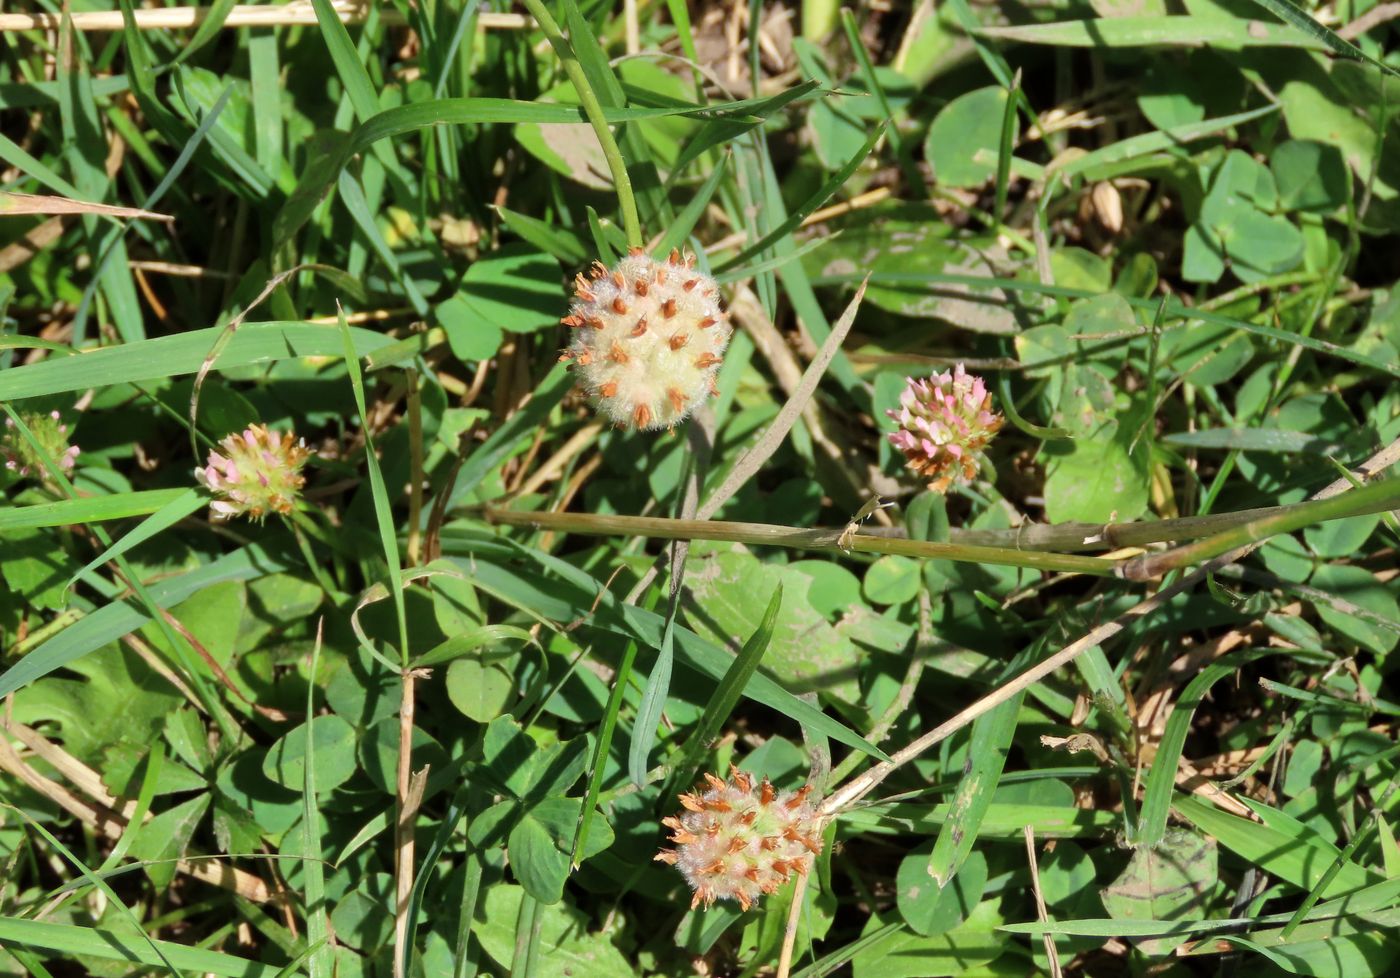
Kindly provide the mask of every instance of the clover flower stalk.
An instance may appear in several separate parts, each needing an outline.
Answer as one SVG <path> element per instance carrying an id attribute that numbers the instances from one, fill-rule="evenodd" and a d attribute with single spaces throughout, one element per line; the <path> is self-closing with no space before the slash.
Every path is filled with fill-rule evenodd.
<path id="1" fill-rule="evenodd" d="M 791 792 L 777 792 L 767 778 L 756 784 L 749 774 L 732 768 L 729 782 L 707 773 L 705 790 L 679 796 L 684 812 L 661 820 L 672 832 L 670 839 L 677 848 L 661 850 L 654 859 L 677 866 L 693 891 L 691 907 L 712 905 L 716 899 L 733 899 L 746 911 L 764 895 L 774 892 L 794 874 L 806 875 L 822 847 L 819 814 L 809 799 L 810 784 Z"/>
<path id="2" fill-rule="evenodd" d="M 571 361 L 583 391 L 593 400 L 602 415 L 619 427 L 646 430 L 672 428 L 687 418 L 715 389 L 715 377 L 732 332 L 714 280 L 695 268 L 696 257 L 673 250 L 666 261 L 657 261 L 637 247 L 610 269 L 596 261 L 587 276 L 577 275 L 570 313 L 560 321 L 573 330 L 572 340 L 559 359 Z"/>
<path id="3" fill-rule="evenodd" d="M 32 476 L 46 482 L 50 478 L 45 459 L 53 460 L 66 476 L 73 472 L 80 450 L 78 446 L 68 444 L 69 429 L 56 409 L 46 414 L 29 412 L 19 416 L 33 437 L 38 449 L 16 427 L 12 418 L 5 418 L 4 432 L 0 439 L 0 456 L 4 461 L 5 469 L 22 478 Z"/>
<path id="4" fill-rule="evenodd" d="M 992 410 L 992 397 L 981 378 L 967 373 L 963 364 L 959 363 L 952 372 L 936 373 L 925 379 L 907 378 L 907 385 L 900 397 L 900 408 L 885 413 L 898 424 L 898 430 L 888 435 L 891 444 L 905 455 L 907 467 L 926 480 L 931 491 L 943 493 L 955 482 L 968 483 L 976 476 L 979 466 L 976 455 L 1003 426 L 1004 418 Z"/>
<path id="5" fill-rule="evenodd" d="M 310 454 L 303 441 L 288 433 L 279 434 L 255 423 L 241 432 L 229 435 L 219 442 L 218 449 L 210 452 L 206 464 L 195 470 L 195 479 L 215 496 L 210 506 L 212 519 L 222 521 L 243 515 L 260 522 L 268 512 L 290 514 L 305 480 L 300 470 Z"/>

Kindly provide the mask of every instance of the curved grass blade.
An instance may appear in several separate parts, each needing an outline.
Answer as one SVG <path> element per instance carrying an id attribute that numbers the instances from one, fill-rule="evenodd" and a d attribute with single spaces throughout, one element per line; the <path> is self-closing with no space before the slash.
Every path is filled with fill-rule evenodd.
<path id="1" fill-rule="evenodd" d="M 206 498 L 194 489 L 185 489 L 155 512 L 86 564 L 69 579 L 67 586 L 71 587 L 72 583 L 96 567 L 127 552 L 132 548 L 144 542 L 193 513 L 205 504 Z"/>
<path id="2" fill-rule="evenodd" d="M 1186 685 L 1172 710 L 1147 777 L 1134 843 L 1149 846 L 1159 843 L 1164 835 L 1175 786 L 1179 760 L 1196 710 L 1214 683 L 1257 659 L 1284 651 L 1279 648 L 1229 654 L 1204 669 Z"/>

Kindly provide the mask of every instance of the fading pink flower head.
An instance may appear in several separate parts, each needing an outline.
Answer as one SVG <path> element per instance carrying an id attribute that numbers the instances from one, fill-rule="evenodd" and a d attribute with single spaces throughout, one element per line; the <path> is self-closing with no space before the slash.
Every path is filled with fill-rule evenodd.
<path id="1" fill-rule="evenodd" d="M 80 449 L 68 442 L 69 427 L 61 419 L 59 412 L 55 410 L 47 414 L 25 413 L 19 416 L 39 446 L 38 451 L 18 429 L 11 418 L 7 417 L 0 438 L 0 456 L 6 470 L 22 478 L 31 476 L 42 481 L 49 481 L 50 475 L 45 459 L 51 459 L 65 475 L 72 474 Z"/>
<path id="2" fill-rule="evenodd" d="M 889 436 L 891 444 L 905 455 L 907 467 L 929 481 L 929 490 L 943 493 L 956 481 L 970 482 L 979 470 L 976 455 L 1002 427 L 1005 418 L 991 410 L 992 398 L 981 378 L 968 374 L 960 362 L 952 372 L 936 373 L 925 379 L 908 378 L 906 389 L 901 393 L 899 409 L 886 412 L 900 427 Z"/>
<path id="3" fill-rule="evenodd" d="M 217 451 L 211 451 L 205 465 L 195 470 L 196 480 L 216 496 L 210 506 L 212 518 L 221 521 L 243 515 L 259 521 L 269 512 L 290 513 L 305 480 L 300 470 L 311 453 L 302 442 L 290 433 L 278 434 L 261 425 L 254 424 L 241 432 L 226 436 L 219 444 Z"/>
<path id="4" fill-rule="evenodd" d="M 733 899 L 746 911 L 764 895 L 774 892 L 794 874 L 807 875 L 815 856 L 822 851 L 822 823 L 816 808 L 809 800 L 810 784 L 794 792 L 778 792 L 766 779 L 756 783 L 749 774 L 732 768 L 729 782 L 705 773 L 706 785 L 678 797 L 685 811 L 661 820 L 673 832 L 669 840 L 678 847 L 662 850 L 653 858 L 678 867 L 692 890 L 692 909 L 703 904 L 708 908 L 716 899 Z"/>

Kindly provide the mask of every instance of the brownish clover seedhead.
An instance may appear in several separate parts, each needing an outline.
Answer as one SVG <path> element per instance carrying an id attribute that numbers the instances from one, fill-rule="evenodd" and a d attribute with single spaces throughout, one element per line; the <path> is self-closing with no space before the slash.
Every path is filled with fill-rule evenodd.
<path id="1" fill-rule="evenodd" d="M 289 433 L 279 434 L 255 423 L 242 432 L 229 435 L 220 441 L 218 451 L 211 451 L 206 464 L 195 471 L 196 480 L 216 496 L 210 506 L 213 519 L 221 521 L 243 515 L 259 521 L 270 511 L 289 515 L 305 480 L 300 470 L 310 454 L 303 441 Z"/>
<path id="2" fill-rule="evenodd" d="M 746 911 L 763 895 L 774 892 L 794 874 L 805 875 L 822 846 L 821 824 L 815 806 L 808 801 L 810 785 L 793 792 L 777 792 L 766 778 L 757 785 L 749 774 L 732 768 L 729 782 L 706 773 L 706 784 L 692 793 L 678 796 L 685 811 L 662 821 L 672 832 L 670 839 L 677 848 L 660 850 L 655 859 L 677 866 L 693 891 L 691 907 L 713 904 L 716 899 L 733 899 Z"/>
<path id="3" fill-rule="evenodd" d="M 720 305 L 718 287 L 713 279 L 695 269 L 695 257 L 673 250 L 667 261 L 657 261 L 636 247 L 610 270 L 596 261 L 588 276 L 578 275 L 570 314 L 560 321 L 573 329 L 573 339 L 560 358 L 572 361 L 582 389 L 593 399 L 600 413 L 617 426 L 648 430 L 674 427 L 692 413 L 711 393 L 732 329 Z"/>

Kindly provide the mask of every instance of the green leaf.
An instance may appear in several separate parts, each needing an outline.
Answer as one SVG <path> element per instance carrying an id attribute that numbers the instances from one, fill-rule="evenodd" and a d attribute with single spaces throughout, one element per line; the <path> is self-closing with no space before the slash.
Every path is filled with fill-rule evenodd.
<path id="1" fill-rule="evenodd" d="M 566 306 L 557 259 L 526 245 L 507 245 L 472 264 L 461 282 L 459 294 L 473 320 L 479 324 L 490 324 L 509 332 L 528 332 L 557 324 Z"/>
<path id="2" fill-rule="evenodd" d="M 939 184 L 952 187 L 975 187 L 984 184 L 995 175 L 1004 113 L 1008 97 L 1007 89 L 998 86 L 989 86 L 959 96 L 947 104 L 934 119 L 924 143 L 925 158 L 932 165 L 935 179 Z"/>
<path id="3" fill-rule="evenodd" d="M 345 720 L 334 714 L 325 714 L 307 721 L 311 726 L 311 742 L 314 747 L 315 783 L 318 792 L 326 793 L 345 783 L 356 772 L 355 731 Z M 263 773 L 271 781 L 285 788 L 299 791 L 305 779 L 305 767 L 308 745 L 306 724 L 301 724 L 285 734 L 269 749 L 262 762 Z"/>
<path id="4" fill-rule="evenodd" d="M 163 889 L 168 887 L 176 875 L 176 863 L 183 856 L 197 826 L 209 808 L 211 795 L 203 793 L 159 814 L 140 826 L 128 850 L 128 855 L 135 860 L 149 861 L 145 869 L 154 886 Z"/>
<path id="5" fill-rule="evenodd" d="M 944 934 L 958 927 L 980 902 L 987 882 L 988 868 L 986 859 L 980 852 L 974 853 L 964 861 L 957 875 L 949 885 L 941 885 L 930 871 L 931 846 L 921 846 L 901 860 L 896 876 L 897 902 L 900 915 L 915 932 L 926 937 Z"/>
<path id="6" fill-rule="evenodd" d="M 1280 206 L 1285 210 L 1329 213 L 1342 206 L 1350 196 L 1350 176 L 1341 152 L 1335 145 L 1309 140 L 1288 140 L 1275 147 L 1270 156 L 1270 164 L 1278 189 Z"/>
<path id="7" fill-rule="evenodd" d="M 482 658 L 456 658 L 448 668 L 445 680 L 446 693 L 453 705 L 471 720 L 483 723 L 500 716 L 514 698 L 515 678 L 510 668 L 513 655 L 508 654 L 493 662 Z"/>
<path id="8" fill-rule="evenodd" d="M 1076 521 L 1100 523 L 1135 519 L 1145 511 L 1148 500 L 1148 479 L 1144 468 L 1129 453 L 1125 445 L 1109 432 L 1101 432 L 1097 438 L 1075 440 L 1068 455 L 1056 457 L 1049 466 L 1045 485 L 1046 515 L 1053 522 Z"/>
<path id="9" fill-rule="evenodd" d="M 530 978 L 616 978 L 633 973 L 635 969 L 605 933 L 595 932 L 584 914 L 571 906 L 547 906 L 539 907 L 539 934 L 537 958 Z M 496 883 L 487 890 L 479 918 L 472 925 L 472 930 L 485 950 L 504 973 L 513 967 L 516 948 L 516 923 L 526 891 L 522 887 Z"/>
<path id="10" fill-rule="evenodd" d="M 1102 891 L 1104 908 L 1115 918 L 1162 920 L 1198 915 L 1205 909 L 1207 901 L 1218 882 L 1216 841 L 1187 830 L 1173 828 L 1157 844 L 1139 846 L 1120 875 Z M 1149 953 L 1164 953 L 1180 940 L 1168 940 L 1148 949 Z"/>
<path id="11" fill-rule="evenodd" d="M 852 978 L 924 978 L 931 975 L 958 975 L 994 961 L 1008 949 L 1008 944 L 995 928 L 1002 922 L 994 901 L 989 900 L 978 905 L 963 924 L 948 932 L 928 937 L 906 930 L 891 931 L 882 939 L 864 946 L 852 959 Z M 869 935 L 886 925 L 886 919 L 872 915 L 864 930 Z"/>
<path id="12" fill-rule="evenodd" d="M 579 821 L 580 803 L 576 798 L 550 797 L 526 809 L 510 832 L 508 844 L 512 870 L 527 892 L 546 905 L 558 903 L 562 897 L 564 884 L 570 872 L 571 848 L 575 829 Z M 612 829 L 600 813 L 595 812 L 591 823 L 593 827 L 579 858 L 586 859 L 610 847 L 614 839 Z"/>
<path id="13" fill-rule="evenodd" d="M 894 555 L 887 555 L 877 559 L 866 570 L 862 587 L 865 598 L 875 605 L 887 605 L 900 604 L 911 600 L 918 594 L 921 572 L 920 563 L 910 558 Z"/>

